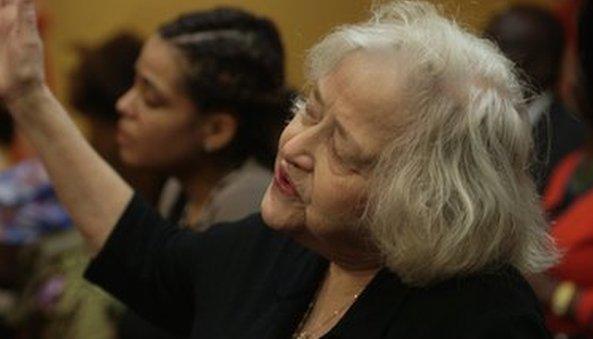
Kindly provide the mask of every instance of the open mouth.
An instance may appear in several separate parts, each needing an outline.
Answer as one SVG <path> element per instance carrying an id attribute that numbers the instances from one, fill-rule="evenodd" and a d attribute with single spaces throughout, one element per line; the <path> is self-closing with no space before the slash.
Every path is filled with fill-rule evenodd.
<path id="1" fill-rule="evenodd" d="M 274 178 L 274 183 L 282 194 L 289 197 L 294 197 L 298 198 L 299 194 L 298 193 L 282 165 L 277 167 Z"/>

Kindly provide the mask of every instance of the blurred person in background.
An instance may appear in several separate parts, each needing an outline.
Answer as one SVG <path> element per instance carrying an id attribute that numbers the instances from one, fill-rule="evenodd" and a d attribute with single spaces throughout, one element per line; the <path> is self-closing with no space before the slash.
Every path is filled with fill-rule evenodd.
<path id="1" fill-rule="evenodd" d="M 573 88 L 578 84 L 577 76 L 578 72 L 575 67 L 579 64 L 577 52 L 578 48 L 578 21 L 582 0 L 561 0 L 555 4 L 553 8 L 554 12 L 561 22 L 565 30 L 565 37 L 566 45 L 561 74 L 559 82 L 559 91 L 565 103 L 572 112 L 579 112 L 578 106 L 575 100 Z"/>
<path id="2" fill-rule="evenodd" d="M 593 44 L 593 1 L 585 1 L 579 23 L 579 72 L 576 77 L 579 81 L 579 87 L 574 89 L 575 100 L 579 105 L 579 111 L 588 127 L 588 140 L 582 147 L 563 158 L 553 171 L 544 194 L 544 204 L 552 224 L 551 232 L 563 254 L 561 262 L 544 274 L 529 277 L 534 289 L 547 310 L 547 318 L 549 327 L 553 332 L 568 338 L 593 338 L 593 155 L 592 131 L 593 126 Z"/>
<path id="3" fill-rule="evenodd" d="M 12 142 L 14 131 L 14 124 L 12 118 L 3 105 L 0 105 L 0 171 L 6 169 L 11 164 L 9 153 L 9 149 Z"/>
<path id="4" fill-rule="evenodd" d="M 125 164 L 120 160 L 117 138 L 117 127 L 119 116 L 115 107 L 117 101 L 132 85 L 135 74 L 134 66 L 142 46 L 142 40 L 134 34 L 123 32 L 112 37 L 100 46 L 95 48 L 79 47 L 80 62 L 71 75 L 70 100 L 73 107 L 88 123 L 89 142 L 114 168 L 121 175 L 149 201 L 156 204 L 164 181 L 164 175 L 157 171 L 150 171 L 146 169 L 139 169 Z"/>
<path id="5" fill-rule="evenodd" d="M 534 173 L 539 192 L 543 191 L 551 171 L 562 158 L 582 145 L 585 133 L 585 128 L 577 116 L 568 111 L 559 94 L 559 82 L 565 44 L 564 29 L 562 25 L 552 13 L 545 9 L 528 5 L 517 5 L 496 15 L 488 25 L 485 31 L 485 36 L 494 41 L 501 49 L 522 71 L 523 80 L 531 87 L 534 97 L 530 99 L 527 113 L 534 128 L 535 150 Z"/>
<path id="6" fill-rule="evenodd" d="M 206 230 L 212 223 L 236 220 L 258 210 L 260 200 L 271 177 L 270 166 L 275 153 L 271 143 L 269 117 L 282 114 L 284 91 L 284 52 L 278 31 L 271 21 L 234 8 L 220 8 L 212 10 L 186 14 L 162 26 L 157 33 L 148 40 L 136 64 L 136 81 L 116 105 L 120 113 L 118 136 L 120 157 L 127 165 L 158 170 L 180 181 L 182 193 L 163 212 L 169 219 L 195 230 Z"/>
<path id="7" fill-rule="evenodd" d="M 15 314 L 20 307 L 21 294 L 31 275 L 31 268 L 36 257 L 35 250 L 44 239 L 71 230 L 72 223 L 68 215 L 57 199 L 52 185 L 40 160 L 36 158 L 31 158 L 14 164 L 0 173 L 0 322 L 16 333 L 22 322 L 16 319 Z M 13 338 L 0 330 L 1 338 Z"/>
<path id="8" fill-rule="evenodd" d="M 24 137 L 15 127 L 12 119 L 3 104 L 0 101 L 0 171 L 5 170 L 12 166 L 16 165 L 20 162 L 34 157 L 35 153 Z"/>
<path id="9" fill-rule="evenodd" d="M 37 257 L 36 250 L 45 239 L 72 229 L 72 224 L 68 215 L 59 202 L 44 167 L 39 159 L 35 157 L 21 159 L 18 146 L 19 142 L 15 132 L 12 119 L 4 107 L 0 104 L 0 130 L 5 158 L 4 167 L 0 174 L 0 325 L 0 338 L 10 338 L 18 332 L 20 337 L 25 333 L 18 330 L 23 328 L 22 317 L 17 315 L 21 309 L 22 294 L 32 275 L 32 267 Z"/>
<path id="10" fill-rule="evenodd" d="M 69 338 L 109 339 L 115 337 L 115 325 L 118 311 L 124 309 L 105 294 L 83 280 L 80 275 L 91 257 L 76 232 L 64 232 L 40 238 L 36 246 L 33 269 L 26 282 L 26 287 L 10 319 L 22 329 L 21 337 L 50 339 Z M 116 138 L 118 114 L 115 108 L 116 101 L 132 85 L 134 77 L 134 64 L 139 55 L 142 44 L 141 39 L 129 33 L 120 33 L 110 38 L 97 47 L 79 47 L 79 63 L 72 73 L 70 95 L 72 106 L 86 119 L 89 141 L 101 155 L 144 196 L 152 201 L 156 200 L 163 181 L 158 174 L 132 169 L 122 164 L 119 160 Z M 39 220 L 32 224 L 41 225 L 49 219 Z M 21 221 L 19 229 L 24 228 Z"/>
<path id="11" fill-rule="evenodd" d="M 215 223 L 236 221 L 258 211 L 262 197 L 272 177 L 270 168 L 274 158 L 278 133 L 287 115 L 289 95 L 285 89 L 284 52 L 279 33 L 274 23 L 267 19 L 235 8 L 218 8 L 211 10 L 187 13 L 164 25 L 147 41 L 136 64 L 136 78 L 134 84 L 116 104 L 120 114 L 118 135 L 119 153 L 124 164 L 131 166 L 158 171 L 172 178 L 165 186 L 159 204 L 160 213 L 171 221 L 196 231 L 204 231 Z M 162 338 L 167 337 L 153 326 L 131 313 L 126 313 L 119 328 L 121 339 L 140 338 Z"/>

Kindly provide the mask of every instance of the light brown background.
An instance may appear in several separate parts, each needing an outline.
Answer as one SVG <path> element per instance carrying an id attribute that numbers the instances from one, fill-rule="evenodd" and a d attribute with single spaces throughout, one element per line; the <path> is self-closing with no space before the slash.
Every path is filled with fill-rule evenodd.
<path id="1" fill-rule="evenodd" d="M 209 8 L 219 5 L 228 5 L 241 7 L 272 18 L 277 22 L 283 35 L 287 51 L 288 83 L 298 87 L 302 82 L 302 62 L 305 51 L 320 37 L 335 25 L 363 20 L 367 15 L 373 0 L 186 0 L 42 0 L 49 15 L 50 25 L 48 50 L 51 54 L 55 88 L 59 97 L 66 99 L 67 76 L 78 59 L 73 45 L 80 44 L 91 46 L 100 42 L 121 29 L 134 31 L 146 37 L 161 23 L 174 17 L 181 12 Z M 433 2 L 443 5 L 449 13 L 458 18 L 458 21 L 479 31 L 492 14 L 513 3 L 534 3 L 546 6 L 557 4 L 560 0 L 442 0 Z"/>

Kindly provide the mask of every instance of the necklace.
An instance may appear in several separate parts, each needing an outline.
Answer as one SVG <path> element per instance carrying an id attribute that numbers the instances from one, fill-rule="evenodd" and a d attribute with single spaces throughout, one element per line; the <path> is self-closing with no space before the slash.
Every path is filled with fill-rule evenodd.
<path id="1" fill-rule="evenodd" d="M 354 294 L 352 298 L 345 304 L 338 308 L 333 311 L 329 316 L 314 327 L 312 329 L 305 331 L 304 328 L 310 317 L 313 309 L 316 303 L 317 295 L 318 297 L 319 291 L 314 299 L 309 303 L 307 310 L 304 315 L 292 338 L 295 339 L 310 339 L 319 338 L 323 330 L 334 320 L 340 316 L 343 316 L 350 307 L 355 303 L 359 296 L 359 293 Z"/>

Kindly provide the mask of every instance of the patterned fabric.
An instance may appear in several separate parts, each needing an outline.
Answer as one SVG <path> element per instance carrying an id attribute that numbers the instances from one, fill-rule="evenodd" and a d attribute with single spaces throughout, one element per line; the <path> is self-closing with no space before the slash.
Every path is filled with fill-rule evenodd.
<path id="1" fill-rule="evenodd" d="M 28 279 L 25 286 L 8 318 L 9 322 L 18 328 L 25 328 L 29 338 L 50 339 L 115 339 L 115 320 L 123 309 L 121 305 L 102 291 L 85 281 L 82 277 L 82 271 L 89 261 L 90 256 L 83 240 L 75 229 L 44 237 L 36 246 L 36 255 L 34 259 L 34 267 L 28 275 Z"/>
<path id="2" fill-rule="evenodd" d="M 59 203 L 46 173 L 39 159 L 32 159 L 20 163 L 0 174 L 0 243 L 9 244 L 29 244 L 38 241 L 41 236 L 57 231 L 66 230 L 72 228 L 72 223 L 66 212 Z"/>

